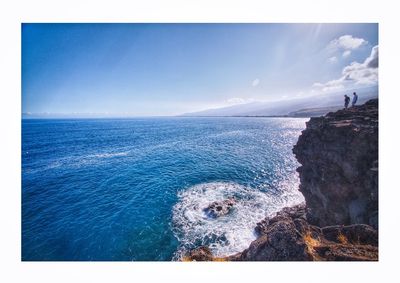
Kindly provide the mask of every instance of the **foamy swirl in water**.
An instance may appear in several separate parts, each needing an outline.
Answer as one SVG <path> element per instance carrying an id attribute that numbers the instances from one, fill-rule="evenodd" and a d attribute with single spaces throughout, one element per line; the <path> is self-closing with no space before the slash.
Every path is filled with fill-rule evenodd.
<path id="1" fill-rule="evenodd" d="M 175 259 L 178 259 L 185 254 L 188 250 L 201 246 L 205 246 L 209 247 L 214 256 L 225 256 L 234 254 L 247 248 L 252 241 L 256 239 L 256 235 L 254 230 L 256 223 L 265 218 L 265 216 L 274 214 L 283 207 L 293 205 L 303 201 L 301 194 L 294 188 L 284 190 L 291 193 L 277 194 L 269 194 L 259 190 L 233 183 L 217 182 L 200 184 L 182 191 L 178 194 L 179 200 L 173 209 L 173 225 L 174 233 L 180 242 L 180 246 L 175 255 Z M 204 209 L 209 206 L 212 202 L 225 200 L 232 197 L 237 200 L 231 211 L 226 215 L 215 218 L 210 217 L 205 213 Z"/>

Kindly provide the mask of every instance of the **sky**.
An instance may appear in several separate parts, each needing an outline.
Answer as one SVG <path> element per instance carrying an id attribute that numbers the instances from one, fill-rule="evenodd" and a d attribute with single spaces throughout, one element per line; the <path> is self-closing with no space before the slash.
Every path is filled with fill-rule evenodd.
<path id="1" fill-rule="evenodd" d="M 256 101 L 271 101 L 292 99 L 315 95 L 326 95 L 339 90 L 354 89 L 378 84 L 378 24 L 22 24 L 22 112 L 29 114 L 107 115 L 116 116 L 166 116 Z"/>

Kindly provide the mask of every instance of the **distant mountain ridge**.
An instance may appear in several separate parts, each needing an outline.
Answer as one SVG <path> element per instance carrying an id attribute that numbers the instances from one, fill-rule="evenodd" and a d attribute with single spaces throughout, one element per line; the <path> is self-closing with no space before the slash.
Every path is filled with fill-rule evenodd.
<path id="1" fill-rule="evenodd" d="M 343 98 L 344 94 L 350 95 L 354 90 L 348 90 L 335 93 L 318 95 L 311 97 L 269 102 L 254 102 L 248 103 L 213 109 L 209 109 L 201 111 L 184 114 L 180 116 L 200 116 L 204 117 L 213 116 L 277 116 L 302 117 L 309 117 L 325 115 L 326 113 L 338 110 L 343 108 Z M 371 87 L 355 90 L 359 96 L 357 104 L 362 104 L 371 99 L 378 97 L 378 86 Z"/>
<path id="2" fill-rule="evenodd" d="M 322 116 L 330 112 L 334 112 L 343 108 L 343 106 L 338 105 L 336 106 L 324 107 L 314 108 L 310 108 L 302 109 L 288 113 L 288 115 L 286 116 L 293 117 L 315 117 Z"/>

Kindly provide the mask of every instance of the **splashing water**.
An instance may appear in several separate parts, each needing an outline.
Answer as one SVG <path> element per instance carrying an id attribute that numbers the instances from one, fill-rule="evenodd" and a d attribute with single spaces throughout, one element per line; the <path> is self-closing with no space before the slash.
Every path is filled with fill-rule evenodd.
<path id="1" fill-rule="evenodd" d="M 201 246 L 208 246 L 212 252 L 214 256 L 225 256 L 234 254 L 247 248 L 252 241 L 256 239 L 256 235 L 254 231 L 256 224 L 266 216 L 271 215 L 285 206 L 289 206 L 301 202 L 302 198 L 300 194 L 294 190 L 284 197 L 264 192 L 234 183 L 217 182 L 200 184 L 192 187 L 179 193 L 179 202 L 174 206 L 173 213 L 173 217 L 174 231 L 181 244 L 174 258 L 179 259 L 189 250 Z M 215 218 L 210 217 L 205 213 L 204 209 L 214 201 L 222 201 L 231 198 L 235 198 L 236 202 L 231 211 L 226 215 Z"/>

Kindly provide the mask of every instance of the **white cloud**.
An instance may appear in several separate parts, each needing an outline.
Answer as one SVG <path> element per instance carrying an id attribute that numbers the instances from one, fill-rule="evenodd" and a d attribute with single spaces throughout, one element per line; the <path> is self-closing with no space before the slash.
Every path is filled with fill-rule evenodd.
<path id="1" fill-rule="evenodd" d="M 365 60 L 364 65 L 365 63 L 367 67 L 371 68 L 375 68 L 375 69 L 379 68 L 379 46 L 377 45 L 375 46 L 374 46 L 369 57 Z"/>
<path id="2" fill-rule="evenodd" d="M 352 52 L 353 51 L 359 48 L 364 45 L 369 44 L 367 43 L 369 42 L 362 38 L 353 37 L 352 35 L 344 35 L 337 38 L 335 39 L 330 42 L 327 47 L 328 51 L 333 53 L 336 52 L 342 52 L 342 57 L 345 58 L 350 56 Z M 334 56 L 327 59 L 332 63 L 335 61 L 331 61 L 331 58 L 337 58 Z"/>
<path id="3" fill-rule="evenodd" d="M 363 45 L 365 45 L 369 42 L 361 38 L 354 37 L 351 35 L 344 35 L 340 37 L 331 41 L 328 46 L 329 48 L 338 49 L 349 50 L 353 50 L 357 49 Z"/>
<path id="4" fill-rule="evenodd" d="M 325 83 L 314 83 L 312 87 L 317 88 L 325 92 L 336 91 L 345 88 L 345 86 L 353 84 L 356 85 L 375 85 L 378 81 L 379 51 L 378 45 L 372 48 L 370 56 L 365 59 L 363 63 L 353 62 L 342 70 L 342 76 L 338 79 L 332 80 Z"/>
<path id="5" fill-rule="evenodd" d="M 378 65 L 379 57 L 378 46 L 374 46 L 372 50 L 370 56 L 366 58 L 366 59 L 363 63 L 353 62 L 348 66 L 343 69 L 342 74 L 346 81 L 350 80 L 355 82 L 355 84 L 362 84 L 369 85 L 374 84 L 378 82 Z"/>
<path id="6" fill-rule="evenodd" d="M 343 52 L 342 56 L 344 57 L 348 57 L 351 53 L 351 51 L 349 50 L 347 50 Z"/>
<path id="7" fill-rule="evenodd" d="M 323 92 L 328 92 L 340 90 L 344 88 L 343 80 L 341 77 L 340 79 L 328 81 L 327 83 L 314 83 L 312 87 L 316 88 L 320 88 Z"/>
<path id="8" fill-rule="evenodd" d="M 255 87 L 260 83 L 260 81 L 257 77 L 254 81 L 253 79 L 252 86 Z"/>
<path id="9" fill-rule="evenodd" d="M 231 98 L 227 100 L 227 103 L 230 104 L 234 105 L 237 104 L 241 104 L 253 102 L 256 100 L 252 98 L 246 98 L 234 97 L 236 98 Z"/>
<path id="10" fill-rule="evenodd" d="M 334 56 L 329 58 L 328 57 L 328 61 L 331 63 L 336 63 L 338 61 L 336 56 Z"/>

